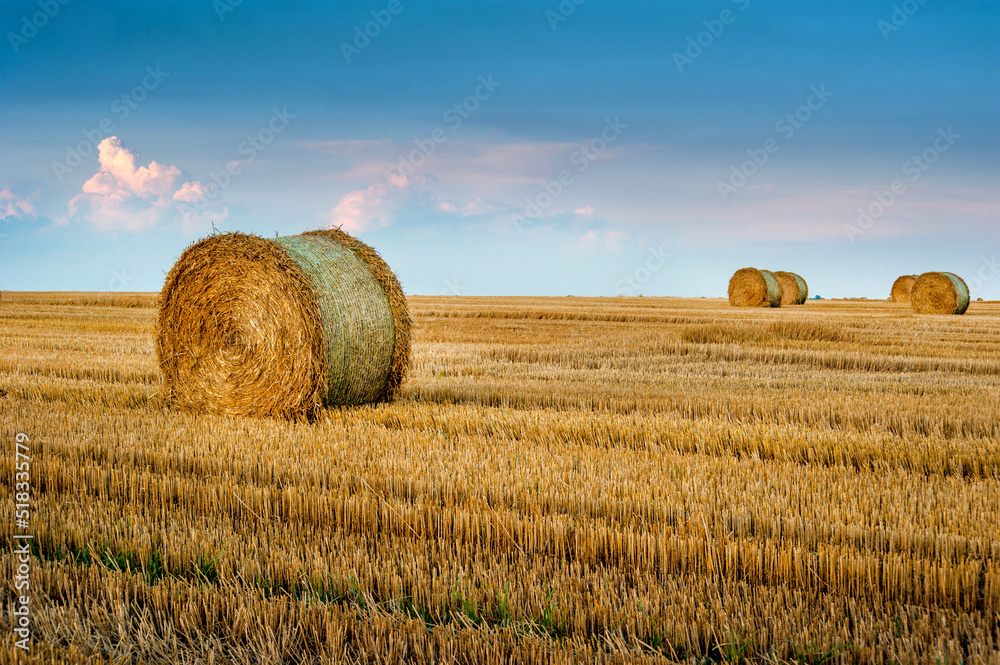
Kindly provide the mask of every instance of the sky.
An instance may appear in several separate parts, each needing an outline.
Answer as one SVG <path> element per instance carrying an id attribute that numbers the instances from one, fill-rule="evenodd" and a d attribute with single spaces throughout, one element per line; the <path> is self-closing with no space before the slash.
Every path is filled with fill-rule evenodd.
<path id="1" fill-rule="evenodd" d="M 408 295 L 724 296 L 730 275 L 744 266 L 798 272 L 819 296 L 885 298 L 897 275 L 944 269 L 965 276 L 973 298 L 1000 299 L 1000 0 L 676 1 L 611 3 L 605 0 L 473 1 L 200 0 L 165 2 L 6 0 L 0 20 L 0 290 L 156 291 L 184 247 L 213 232 L 238 231 L 272 237 L 337 225 L 375 247 L 396 271 Z"/>

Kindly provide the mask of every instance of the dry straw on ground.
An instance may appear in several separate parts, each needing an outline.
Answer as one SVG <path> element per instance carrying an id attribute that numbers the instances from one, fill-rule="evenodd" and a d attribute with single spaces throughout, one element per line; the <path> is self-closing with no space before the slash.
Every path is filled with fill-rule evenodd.
<path id="1" fill-rule="evenodd" d="M 808 296 L 808 288 L 804 279 L 798 274 L 785 271 L 778 271 L 773 273 L 782 287 L 781 305 L 799 305 L 804 304 Z"/>
<path id="2" fill-rule="evenodd" d="M 664 299 L 409 297 L 414 324 L 414 365 L 392 406 L 325 410 L 308 428 L 276 418 L 200 417 L 163 409 L 150 395 L 161 380 L 153 349 L 158 303 L 122 307 L 119 294 L 4 293 L 0 317 L 0 407 L 10 440 L 15 429 L 32 434 L 32 510 L 32 655 L 20 658 L 11 640 L 0 648 L 0 665 L 30 663 L 374 663 L 702 663 L 952 664 L 999 665 L 1000 559 L 1000 303 L 981 303 L 965 317 L 919 317 L 885 301 L 831 301 L 777 312 L 736 308 L 719 299 Z M 0 485 L 13 502 L 15 469 L 8 465 Z M 8 550 L 0 565 L 12 581 L 18 560 Z M 0 634 L 13 630 L 9 601 L 0 617 Z"/>
<path id="3" fill-rule="evenodd" d="M 891 288 L 890 300 L 894 302 L 903 303 L 909 303 L 913 286 L 917 279 L 918 275 L 903 275 L 896 279 Z"/>
<path id="4" fill-rule="evenodd" d="M 404 296 L 395 275 L 373 249 L 337 229 L 272 239 L 236 233 L 209 237 L 187 248 L 171 271 L 162 290 L 158 324 L 157 353 L 170 404 L 180 408 L 236 415 L 312 417 L 324 406 L 363 404 L 391 399 L 405 376 L 410 358 L 410 320 Z"/>
<path id="5" fill-rule="evenodd" d="M 928 272 L 919 276 L 913 286 L 910 295 L 912 309 L 919 314 L 964 314 L 968 308 L 970 299 L 967 285 L 961 277 L 949 272 Z"/>
<path id="6" fill-rule="evenodd" d="M 779 307 L 782 302 L 782 287 L 776 276 L 769 271 L 752 268 L 744 268 L 735 272 L 729 283 L 728 292 L 730 304 L 737 307 Z"/>

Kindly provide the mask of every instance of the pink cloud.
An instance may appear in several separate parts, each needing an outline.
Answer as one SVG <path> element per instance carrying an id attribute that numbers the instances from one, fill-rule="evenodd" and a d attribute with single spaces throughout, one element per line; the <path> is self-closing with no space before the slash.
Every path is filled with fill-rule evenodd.
<path id="1" fill-rule="evenodd" d="M 407 175 L 394 171 L 384 173 L 383 181 L 371 185 L 366 188 L 351 191 L 344 195 L 328 214 L 330 225 L 352 233 L 387 227 L 395 223 L 404 212 L 412 214 L 422 211 L 429 211 L 462 217 L 490 215 L 507 211 L 508 207 L 502 204 L 487 200 L 480 196 L 463 203 L 450 200 L 440 200 L 438 196 L 427 188 L 428 179 L 418 175 Z"/>
<path id="2" fill-rule="evenodd" d="M 228 209 L 214 210 L 209 205 L 186 206 L 184 215 L 179 215 L 174 202 L 190 204 L 205 200 L 206 189 L 199 181 L 192 181 L 178 185 L 182 172 L 178 167 L 152 161 L 146 166 L 137 166 L 137 154 L 124 147 L 118 137 L 110 136 L 98 144 L 99 171 L 84 183 L 81 192 L 68 203 L 69 216 L 59 219 L 62 224 L 76 218 L 87 220 L 102 231 L 122 229 L 134 231 L 154 226 L 178 216 L 185 231 L 195 231 L 206 224 L 207 219 L 223 219 L 228 216 Z"/>
<path id="3" fill-rule="evenodd" d="M 414 193 L 423 189 L 424 179 L 395 173 L 388 173 L 385 182 L 375 183 L 364 189 L 355 190 L 348 193 L 336 204 L 329 214 L 330 226 L 339 227 L 350 233 L 358 233 L 376 228 L 387 227 L 394 222 L 398 213 Z"/>
<path id="4" fill-rule="evenodd" d="M 193 203 L 206 197 L 207 191 L 203 184 L 197 181 L 184 183 L 180 189 L 173 194 L 173 200 L 182 202 Z"/>
<path id="5" fill-rule="evenodd" d="M 166 196 L 175 190 L 174 182 L 181 176 L 181 170 L 174 166 L 163 165 L 152 160 L 148 166 L 136 167 L 136 153 L 125 149 L 118 138 L 113 136 L 105 139 L 98 145 L 100 168 L 100 172 L 84 184 L 83 191 L 87 192 L 105 194 L 116 188 L 124 189 L 136 195 Z M 88 191 L 88 184 L 92 189 Z"/>

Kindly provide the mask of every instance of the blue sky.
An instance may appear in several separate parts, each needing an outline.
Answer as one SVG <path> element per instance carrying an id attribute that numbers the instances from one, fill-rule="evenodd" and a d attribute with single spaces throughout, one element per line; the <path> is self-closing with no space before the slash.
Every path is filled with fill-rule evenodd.
<path id="1" fill-rule="evenodd" d="M 1000 298 L 1000 188 L 1000 3 L 994 0 L 820 3 L 749 0 L 611 3 L 595 0 L 520 2 L 366 2 L 218 0 L 152 3 L 21 0 L 5 3 L 0 19 L 0 289 L 157 290 L 183 248 L 216 228 L 282 236 L 335 223 L 373 245 L 390 261 L 410 294 L 723 296 L 731 272 L 747 265 L 800 272 L 823 297 L 884 297 L 898 274 L 947 269 L 966 276 L 975 297 Z"/>

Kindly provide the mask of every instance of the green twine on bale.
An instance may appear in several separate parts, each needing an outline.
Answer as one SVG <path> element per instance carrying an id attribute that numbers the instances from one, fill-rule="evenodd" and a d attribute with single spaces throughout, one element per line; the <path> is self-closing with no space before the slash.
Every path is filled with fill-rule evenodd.
<path id="1" fill-rule="evenodd" d="M 395 334 L 392 310 L 388 298 L 366 265 L 350 250 L 329 239 L 318 236 L 292 236 L 274 239 L 275 243 L 286 251 L 302 270 L 316 293 L 327 349 L 327 381 L 323 403 L 328 406 L 341 406 L 363 404 L 378 401 L 384 392 L 393 354 Z"/>
<path id="2" fill-rule="evenodd" d="M 959 315 L 964 314 L 968 309 L 970 302 L 970 294 L 967 285 L 962 278 L 955 274 L 948 272 L 942 273 L 951 280 L 955 288 L 957 296 L 957 301 L 955 313 Z"/>
<path id="3" fill-rule="evenodd" d="M 779 307 L 781 302 L 782 292 L 781 285 L 773 272 L 766 270 L 762 270 L 760 271 L 764 278 L 767 285 L 768 301 L 771 303 L 777 302 Z M 771 306 L 774 307 L 773 303 Z"/>
<path id="4" fill-rule="evenodd" d="M 792 275 L 799 287 L 799 293 L 798 304 L 804 304 L 808 297 L 808 286 L 805 280 L 799 275 L 793 272 Z"/>

